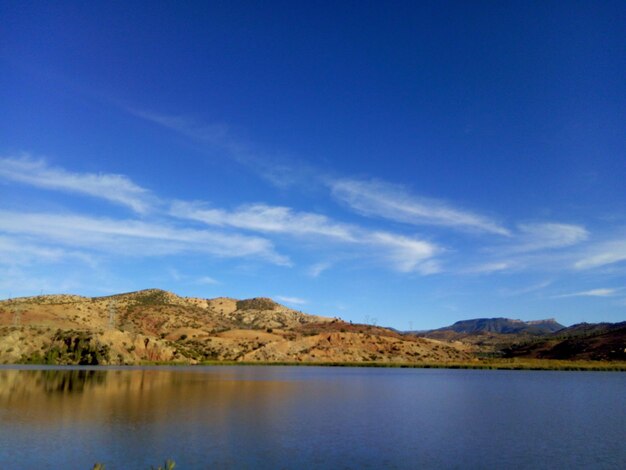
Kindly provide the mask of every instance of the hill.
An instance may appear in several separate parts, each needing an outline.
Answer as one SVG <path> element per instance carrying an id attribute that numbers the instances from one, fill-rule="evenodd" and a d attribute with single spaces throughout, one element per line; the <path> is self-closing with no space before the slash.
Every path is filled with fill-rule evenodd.
<path id="1" fill-rule="evenodd" d="M 585 323 L 577 324 L 550 335 L 520 344 L 515 344 L 504 350 L 504 357 L 518 357 L 544 359 L 574 360 L 626 361 L 626 322 L 612 324 L 608 323 L 591 324 Z"/>
<path id="2" fill-rule="evenodd" d="M 499 357 L 503 355 L 502 351 L 514 344 L 525 342 L 539 336 L 543 336 L 565 328 L 553 319 L 524 322 L 526 321 L 504 318 L 477 318 L 479 319 L 463 320 L 446 327 L 416 333 L 418 336 L 445 341 L 456 341 L 473 345 L 476 349 L 477 354 L 482 357 Z"/>
<path id="3" fill-rule="evenodd" d="M 181 297 L 158 288 L 103 297 L 84 297 L 73 295 L 51 295 L 12 299 L 0 302 L 0 363 L 26 362 L 60 364 L 135 364 L 147 361 L 193 363 L 205 361 L 322 362 L 396 362 L 408 363 L 460 361 L 472 360 L 473 347 L 463 344 L 401 334 L 393 330 L 369 325 L 354 325 L 338 319 L 306 314 L 286 307 L 268 298 L 259 298 L 239 300 L 223 297 L 211 299 Z"/>
<path id="4" fill-rule="evenodd" d="M 552 319 L 524 322 L 526 321 L 503 318 L 479 318 L 477 319 L 465 320 L 459 321 L 450 326 L 434 330 L 434 332 L 441 332 L 450 331 L 463 334 L 490 333 L 509 334 L 533 334 L 537 335 L 551 333 L 566 328 Z"/>

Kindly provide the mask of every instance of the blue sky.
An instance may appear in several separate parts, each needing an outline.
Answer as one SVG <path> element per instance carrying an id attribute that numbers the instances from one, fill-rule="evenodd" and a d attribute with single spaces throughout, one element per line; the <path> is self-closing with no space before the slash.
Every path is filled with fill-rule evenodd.
<path id="1" fill-rule="evenodd" d="M 501 316 L 530 320 L 555 316 L 561 323 L 624 321 L 626 313 L 626 4 L 620 2 L 56 2 L 0 1 L 0 262 L 0 297 L 66 292 L 97 296 L 157 286 L 187 296 L 271 297 L 303 311 L 407 329 L 435 328 L 466 318 Z"/>

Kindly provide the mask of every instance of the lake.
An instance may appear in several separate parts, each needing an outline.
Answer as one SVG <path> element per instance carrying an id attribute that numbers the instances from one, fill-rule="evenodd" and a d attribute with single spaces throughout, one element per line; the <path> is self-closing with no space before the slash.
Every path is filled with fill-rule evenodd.
<path id="1" fill-rule="evenodd" d="M 575 372 L 247 366 L 110 368 L 23 367 L 0 367 L 0 467 L 12 469 L 91 469 L 95 461 L 104 463 L 107 469 L 148 469 L 170 458 L 177 462 L 176 468 L 324 469 L 441 468 L 529 468 L 626 468 L 626 374 L 617 372 Z"/>

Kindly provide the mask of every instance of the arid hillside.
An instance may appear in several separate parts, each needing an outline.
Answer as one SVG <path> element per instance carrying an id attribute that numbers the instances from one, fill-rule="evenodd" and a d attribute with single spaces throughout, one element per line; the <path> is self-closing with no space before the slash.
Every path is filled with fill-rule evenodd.
<path id="1" fill-rule="evenodd" d="M 518 344 L 514 344 L 503 351 L 505 357 L 524 357 L 540 359 L 575 360 L 616 361 L 626 361 L 626 322 L 612 324 L 608 323 L 591 324 L 581 323 L 561 330 L 551 335 Z"/>
<path id="2" fill-rule="evenodd" d="M 521 359 L 539 359 L 577 361 L 626 361 L 626 322 L 616 323 L 578 324 L 567 328 L 552 319 L 527 322 L 502 318 L 480 318 L 478 319 L 460 321 L 448 327 L 416 333 L 420 336 L 445 341 L 457 341 L 474 346 L 477 356 L 482 358 Z"/>
<path id="3" fill-rule="evenodd" d="M 455 341 L 443 341 L 400 333 L 385 328 L 347 323 L 339 319 L 311 315 L 290 309 L 267 298 L 240 300 L 225 298 L 206 299 L 181 297 L 162 290 L 151 289 L 106 297 L 84 297 L 72 295 L 49 295 L 0 301 L 0 363 L 94 364 L 135 364 L 147 362 L 167 362 L 196 363 L 206 361 L 319 362 L 371 362 L 390 363 L 457 362 L 473 360 L 474 346 Z"/>
<path id="4" fill-rule="evenodd" d="M 565 327 L 552 319 L 525 322 L 517 319 L 501 318 L 478 318 L 459 321 L 452 325 L 437 329 L 426 331 L 416 332 L 417 336 L 445 341 L 456 341 L 475 346 L 478 354 L 482 356 L 498 357 L 504 355 L 503 351 L 515 344 L 520 344 L 534 341 L 538 338 L 548 337 Z"/>

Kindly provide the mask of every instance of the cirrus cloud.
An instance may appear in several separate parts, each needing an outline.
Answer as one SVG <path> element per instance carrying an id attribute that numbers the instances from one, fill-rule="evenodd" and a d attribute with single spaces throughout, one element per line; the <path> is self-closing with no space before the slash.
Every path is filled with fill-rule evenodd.
<path id="1" fill-rule="evenodd" d="M 166 255 L 180 253 L 203 253 L 220 257 L 259 257 L 280 265 L 290 265 L 288 258 L 277 253 L 269 240 L 263 238 L 236 234 L 176 227 L 170 224 L 147 222 L 130 219 L 114 219 L 73 214 L 33 213 L 23 213 L 7 211 L 0 211 L 0 231 L 13 234 L 18 234 L 40 242 L 60 244 L 67 247 L 75 247 L 107 253 L 134 257 Z"/>
<path id="2" fill-rule="evenodd" d="M 362 215 L 379 217 L 413 225 L 427 225 L 444 226 L 469 231 L 485 232 L 501 235 L 510 235 L 510 231 L 488 217 L 468 211 L 455 208 L 444 202 L 436 199 L 421 197 L 411 194 L 403 187 L 378 180 L 337 179 L 329 183 L 332 194 L 335 198 Z"/>
<path id="3" fill-rule="evenodd" d="M 44 159 L 35 159 L 25 154 L 19 157 L 0 157 L 0 178 L 7 180 L 26 184 L 45 189 L 60 190 L 88 195 L 126 206 L 139 213 L 144 213 L 148 211 L 155 199 L 151 192 L 136 184 L 125 176 L 117 174 L 97 173 L 82 173 L 70 172 L 63 169 L 49 166 Z"/>
<path id="4" fill-rule="evenodd" d="M 424 274 L 431 274 L 440 270 L 439 265 L 433 258 L 444 250 L 438 245 L 418 238 L 385 231 L 373 231 L 351 224 L 337 222 L 322 214 L 295 211 L 288 207 L 257 204 L 241 206 L 231 211 L 211 208 L 202 203 L 177 201 L 171 205 L 170 215 L 181 218 L 195 220 L 211 226 L 237 228 L 256 232 L 278 234 L 291 237 L 305 237 L 314 243 L 321 238 L 337 243 L 369 248 L 367 255 L 381 258 L 397 270 L 403 272 L 415 271 Z"/>
<path id="5" fill-rule="evenodd" d="M 619 291 L 623 290 L 620 288 L 598 288 L 594 289 L 572 293 L 554 296 L 554 298 L 577 297 L 607 297 L 616 295 Z"/>

